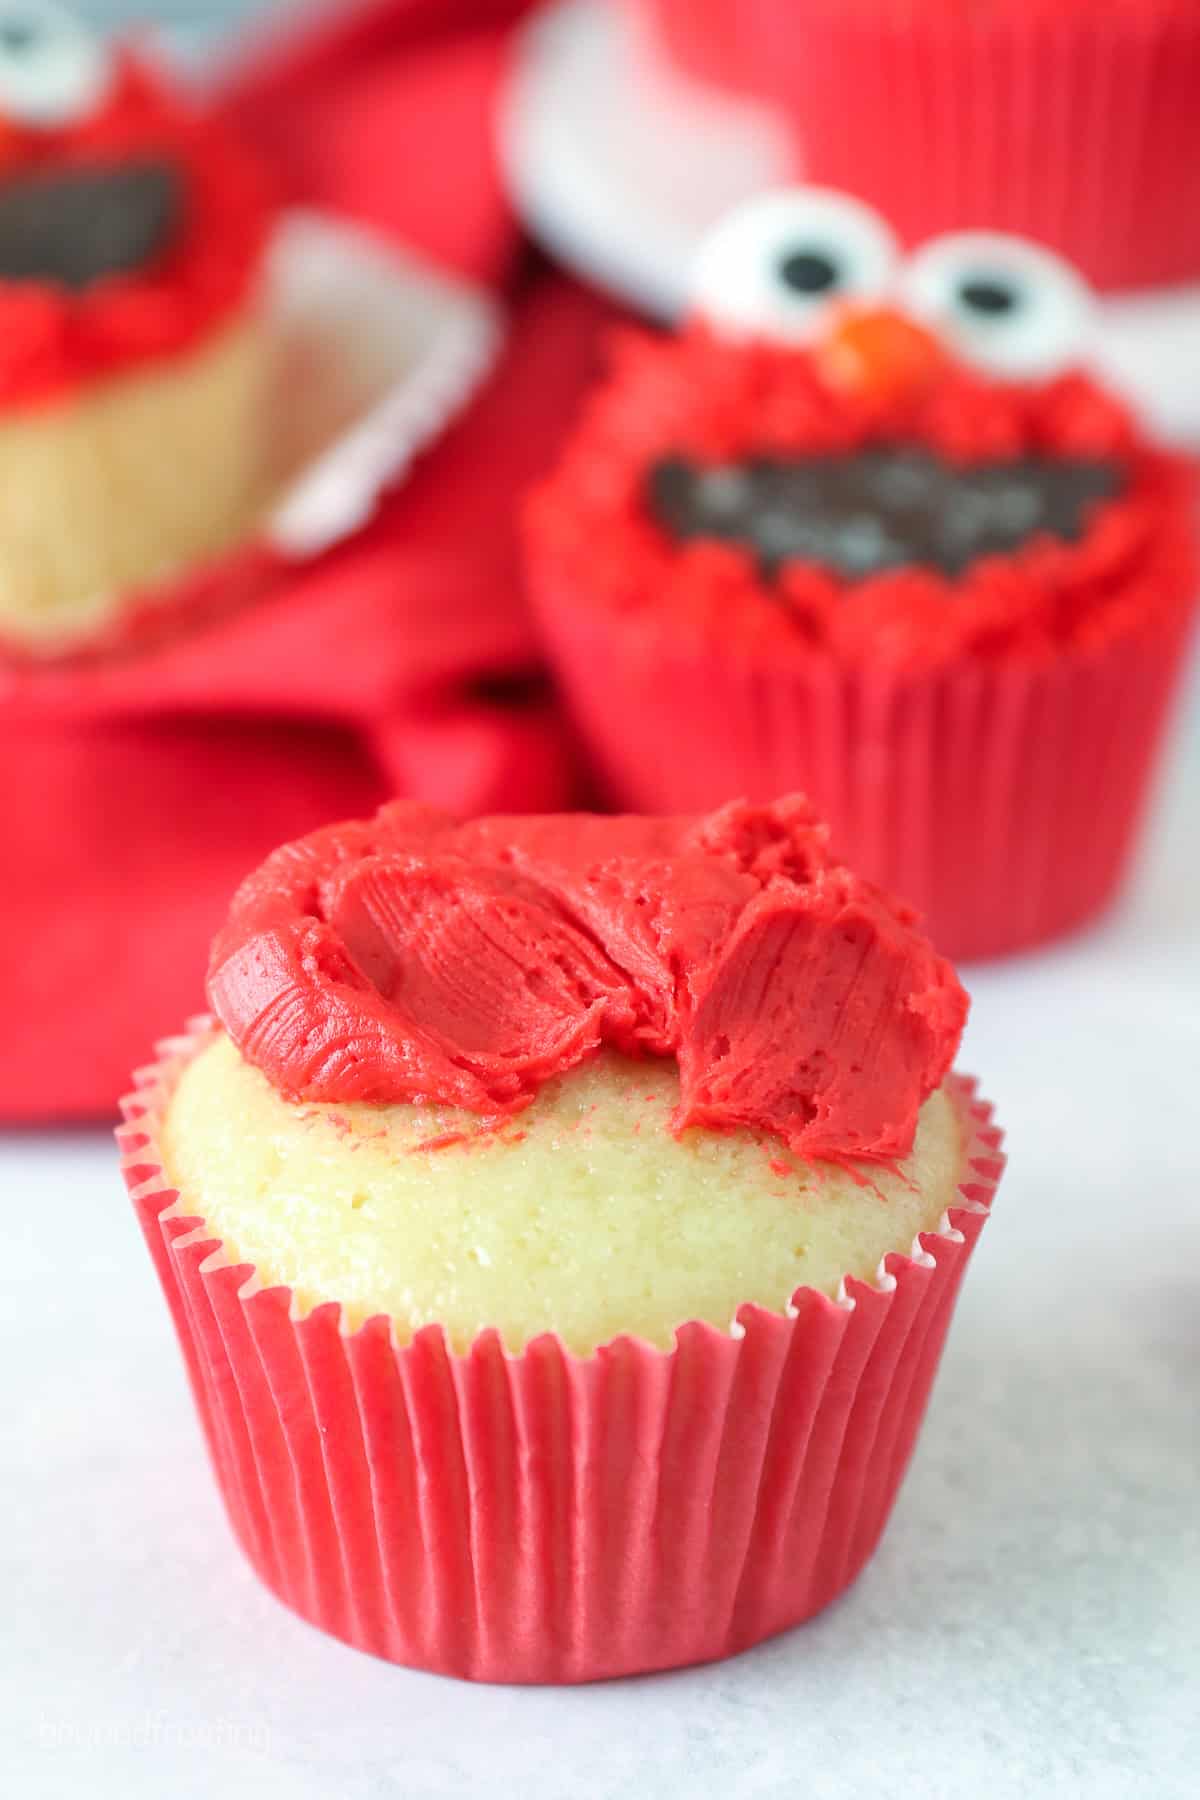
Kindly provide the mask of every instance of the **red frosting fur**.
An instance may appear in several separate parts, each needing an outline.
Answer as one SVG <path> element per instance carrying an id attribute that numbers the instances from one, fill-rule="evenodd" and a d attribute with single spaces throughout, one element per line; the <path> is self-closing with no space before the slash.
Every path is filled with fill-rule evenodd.
<path id="1" fill-rule="evenodd" d="M 808 804 L 797 796 L 764 808 L 737 803 L 703 818 L 496 817 L 462 825 L 427 807 L 395 801 L 370 821 L 331 826 L 276 852 L 240 889 L 212 952 L 208 989 L 214 1010 L 243 1053 L 287 1096 L 315 1101 L 436 1102 L 496 1116 L 526 1105 L 542 1085 L 609 1045 L 628 1054 L 675 1055 L 682 1092 L 674 1126 L 748 1127 L 776 1134 L 804 1157 L 891 1160 L 910 1150 L 920 1105 L 952 1065 L 968 1002 L 950 967 L 914 927 L 914 915 L 840 866 Z"/>
<path id="2" fill-rule="evenodd" d="M 120 54 L 112 94 L 95 117 L 61 132 L 11 132 L 2 177 L 17 178 L 25 171 L 123 162 L 161 156 L 174 162 L 183 176 L 187 209 L 180 229 L 165 253 L 144 269 L 107 278 L 78 293 L 43 282 L 0 282 L 0 406 L 17 407 L 51 400 L 83 383 L 158 357 L 175 355 L 201 340 L 242 305 L 258 272 L 272 213 L 263 170 L 222 125 L 198 112 L 127 51 Z"/>
<path id="3" fill-rule="evenodd" d="M 1080 373 L 1037 386 L 1002 384 L 953 364 L 924 395 L 882 397 L 831 389 L 811 353 L 765 343 L 731 344 L 696 324 L 667 340 L 630 332 L 616 341 L 613 375 L 595 395 L 559 469 L 531 501 L 529 524 L 536 566 L 585 604 L 670 621 L 674 629 L 737 651 L 923 667 L 942 665 L 962 656 L 1035 659 L 1057 654 L 1064 646 L 1107 642 L 1153 611 L 1176 608 L 1195 584 L 1194 477 L 1187 465 L 1144 444 L 1123 407 Z M 1013 555 L 981 559 L 958 578 L 909 567 L 852 583 L 825 569 L 796 560 L 768 585 L 748 550 L 712 540 L 677 545 L 654 522 L 642 499 L 647 469 L 667 452 L 713 463 L 754 454 L 837 454 L 888 441 L 924 445 L 953 461 L 973 463 L 1031 452 L 1113 458 L 1127 475 L 1124 493 L 1099 505 L 1079 542 L 1037 538 Z"/>

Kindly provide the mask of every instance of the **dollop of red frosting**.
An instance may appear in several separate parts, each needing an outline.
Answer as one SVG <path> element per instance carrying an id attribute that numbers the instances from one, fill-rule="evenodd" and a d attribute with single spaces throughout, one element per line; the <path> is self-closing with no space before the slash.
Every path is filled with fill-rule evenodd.
<path id="1" fill-rule="evenodd" d="M 246 299 L 258 275 L 274 211 L 272 188 L 264 169 L 222 122 L 195 106 L 146 63 L 126 49 L 118 53 L 113 89 L 93 117 L 59 130 L 39 133 L 7 125 L 2 179 L 20 179 L 22 174 L 161 158 L 174 164 L 183 181 L 183 216 L 166 249 L 143 268 L 107 277 L 78 292 L 44 281 L 0 281 L 0 407 L 28 406 L 54 399 L 88 381 L 188 349 L 233 315 Z"/>
<path id="2" fill-rule="evenodd" d="M 950 359 L 932 384 L 905 391 L 853 391 L 831 385 L 818 353 L 765 342 L 729 341 L 697 321 L 671 337 L 628 331 L 614 341 L 612 372 L 599 386 L 555 473 L 530 500 L 528 523 L 533 574 L 586 606 L 654 622 L 724 653 L 922 669 L 969 659 L 1038 661 L 1110 641 L 1190 601 L 1197 580 L 1195 467 L 1146 443 L 1123 404 L 1079 370 L 1039 383 L 1001 382 Z M 959 576 L 908 566 L 854 581 L 801 558 L 787 564 L 772 582 L 762 576 L 750 551 L 715 539 L 676 544 L 653 519 L 644 499 L 647 470 L 663 454 L 682 454 L 703 465 L 759 456 L 850 454 L 874 444 L 917 445 L 961 465 L 1032 455 L 1111 459 L 1124 476 L 1121 494 L 1099 503 L 1078 541 L 1039 536 L 1014 553 L 981 557 Z"/>
<path id="3" fill-rule="evenodd" d="M 915 915 L 841 866 L 806 800 L 793 797 L 766 807 L 736 803 L 699 818 L 565 816 L 489 818 L 464 825 L 414 802 L 392 802 L 369 821 L 330 826 L 278 851 L 242 885 L 213 948 L 209 976 L 211 1006 L 244 1055 L 287 1096 L 319 1102 L 444 1103 L 493 1117 L 519 1109 L 546 1083 L 608 1046 L 631 1055 L 675 1056 L 682 1088 L 674 1128 L 743 1126 L 775 1134 L 805 1158 L 891 1160 L 910 1151 L 919 1107 L 952 1065 L 968 1002 L 952 970 L 915 927 Z"/>

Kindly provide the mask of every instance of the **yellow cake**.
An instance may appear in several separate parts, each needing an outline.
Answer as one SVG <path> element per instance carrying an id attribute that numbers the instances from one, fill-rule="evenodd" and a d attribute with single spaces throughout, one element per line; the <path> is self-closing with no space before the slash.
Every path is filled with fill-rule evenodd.
<path id="1" fill-rule="evenodd" d="M 887 1252 L 910 1253 L 917 1233 L 937 1230 L 963 1175 L 963 1127 L 957 1103 L 943 1087 L 924 1102 L 913 1149 L 896 1170 L 803 1162 L 772 1137 L 747 1130 L 668 1129 L 680 1090 L 674 1059 L 633 1060 L 610 1051 L 547 1084 L 528 1108 L 489 1128 L 477 1115 L 442 1106 L 290 1102 L 221 1034 L 185 1068 L 164 1120 L 161 1154 L 182 1215 L 198 1215 L 232 1262 L 252 1262 L 262 1285 L 290 1285 L 301 1311 L 337 1297 L 349 1329 L 376 1313 L 391 1316 L 398 1341 L 435 1322 L 460 1351 L 485 1327 L 495 1327 L 512 1353 L 550 1329 L 581 1354 L 624 1332 L 668 1348 L 676 1327 L 694 1318 L 727 1330 L 744 1302 L 782 1313 L 801 1284 L 835 1297 L 846 1275 L 873 1281 Z"/>
<path id="2" fill-rule="evenodd" d="M 106 623 L 129 590 L 166 582 L 183 569 L 226 550 L 248 531 L 262 498 L 262 436 L 268 353 L 267 332 L 249 309 L 243 317 L 183 356 L 101 380 L 59 402 L 0 418 L 0 636 L 44 651 L 68 646 Z"/>

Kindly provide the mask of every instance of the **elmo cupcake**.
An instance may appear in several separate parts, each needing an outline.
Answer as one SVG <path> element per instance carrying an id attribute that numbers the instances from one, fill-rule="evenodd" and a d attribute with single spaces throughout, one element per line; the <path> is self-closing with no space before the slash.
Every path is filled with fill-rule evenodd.
<path id="1" fill-rule="evenodd" d="M 270 208 L 258 168 L 219 125 L 197 113 L 130 49 L 110 49 L 49 0 L 6 0 L 0 7 L 0 643 L 10 651 L 51 651 L 86 640 L 111 620 L 125 594 L 218 554 L 243 535 L 263 497 L 262 432 L 266 347 L 256 308 L 256 287 L 270 223 Z"/>
<path id="2" fill-rule="evenodd" d="M 837 847 L 869 876 L 916 903 L 941 946 L 961 958 L 1001 953 L 1075 927 L 1110 899 L 1125 867 L 1193 611 L 1196 583 L 1193 479 L 1184 465 L 1145 440 L 1121 403 L 1085 373 L 1088 292 L 1076 273 L 1042 248 L 994 233 L 937 238 L 903 262 L 887 227 L 864 205 L 828 190 L 795 189 L 763 196 L 718 228 L 697 259 L 692 319 L 672 338 L 627 337 L 556 473 L 532 501 L 528 534 L 530 582 L 552 655 L 610 800 L 649 811 L 706 807 L 740 794 L 759 800 L 803 784 L 830 821 Z"/>
<path id="3" fill-rule="evenodd" d="M 282 847 L 242 884 L 212 949 L 208 992 L 217 1017 L 166 1046 L 127 1104 L 124 1171 L 175 1322 L 232 1524 L 255 1569 L 282 1599 L 324 1630 L 391 1660 L 480 1680 L 575 1682 L 729 1655 L 814 1614 L 852 1582 L 876 1546 L 916 1437 L 958 1286 L 1001 1170 L 996 1131 L 953 1064 L 967 1007 L 960 983 L 899 906 L 840 864 L 806 801 L 796 796 L 768 807 L 731 806 L 701 818 L 493 817 L 468 824 L 406 802 Z"/>

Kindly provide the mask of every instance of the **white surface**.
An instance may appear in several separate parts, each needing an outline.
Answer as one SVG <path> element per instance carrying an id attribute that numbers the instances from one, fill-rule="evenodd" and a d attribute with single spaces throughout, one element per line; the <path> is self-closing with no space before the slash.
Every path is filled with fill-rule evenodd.
<path id="1" fill-rule="evenodd" d="M 577 1690 L 483 1689 L 395 1669 L 344 1648 L 294 1619 L 257 1584 L 232 1543 L 210 1480 L 165 1311 L 104 1134 L 0 1137 L 0 1187 L 10 1240 L 0 1304 L 0 1746 L 2 1789 L 25 1800 L 243 1800 L 509 1800 L 869 1800 L 1192 1800 L 1200 1725 L 1200 1165 L 1195 1126 L 1200 1043 L 1200 680 L 1196 680 L 1135 892 L 1111 922 L 1061 949 L 967 974 L 976 1002 L 963 1064 L 981 1074 L 1008 1133 L 1011 1164 L 969 1274 L 925 1431 L 882 1549 L 850 1595 L 822 1618 L 727 1665 Z"/>
<path id="2" fill-rule="evenodd" d="M 688 267 L 701 235 L 723 212 L 755 191 L 795 177 L 795 153 L 766 110 L 742 101 L 732 102 L 673 74 L 643 51 L 628 8 L 611 0 L 561 0 L 526 30 L 498 130 L 512 194 L 531 229 L 562 261 L 629 302 L 665 319 L 676 316 L 685 301 Z M 1200 284 L 1101 303 L 1095 359 L 1099 369 L 1137 401 L 1158 429 L 1185 442 L 1200 442 L 1200 289 Z"/>

